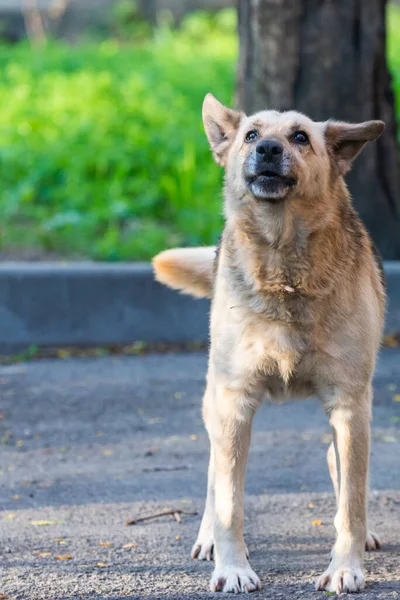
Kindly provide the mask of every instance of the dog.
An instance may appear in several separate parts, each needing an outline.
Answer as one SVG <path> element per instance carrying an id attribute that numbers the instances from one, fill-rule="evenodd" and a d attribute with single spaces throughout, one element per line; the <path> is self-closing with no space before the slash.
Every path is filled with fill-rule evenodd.
<path id="1" fill-rule="evenodd" d="M 192 557 L 210 560 L 214 553 L 215 566 L 210 585 L 211 591 L 248 592 L 260 589 L 260 580 L 251 567 L 243 536 L 243 503 L 244 483 L 253 416 L 265 395 L 273 399 L 318 396 L 333 428 L 333 442 L 328 452 L 328 462 L 337 500 L 337 512 L 334 522 L 337 535 L 327 570 L 318 578 L 315 589 L 339 593 L 360 591 L 365 585 L 363 570 L 364 550 L 380 547 L 379 537 L 367 531 L 367 499 L 372 390 L 371 382 L 382 335 L 385 310 L 385 289 L 382 269 L 369 236 L 354 209 L 343 177 L 366 143 L 376 140 L 385 128 L 382 120 L 352 124 L 334 121 L 316 122 L 297 112 L 262 111 L 250 116 L 224 106 L 209 93 L 203 103 L 203 124 L 216 162 L 225 168 L 224 193 L 225 226 L 218 248 L 169 249 L 154 258 L 155 275 L 161 282 L 194 296 L 211 298 L 209 365 L 202 412 L 211 443 L 206 506 Z"/>

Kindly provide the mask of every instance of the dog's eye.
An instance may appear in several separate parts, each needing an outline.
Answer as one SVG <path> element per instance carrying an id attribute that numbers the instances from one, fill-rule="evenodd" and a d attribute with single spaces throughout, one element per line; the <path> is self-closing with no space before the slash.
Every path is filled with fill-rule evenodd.
<path id="1" fill-rule="evenodd" d="M 293 138 L 296 143 L 301 144 L 307 144 L 309 143 L 309 139 L 307 134 L 303 131 L 297 131 L 293 134 Z"/>
<path id="2" fill-rule="evenodd" d="M 254 130 L 252 130 L 247 133 L 245 137 L 245 141 L 248 143 L 250 143 L 258 139 L 258 132 Z"/>

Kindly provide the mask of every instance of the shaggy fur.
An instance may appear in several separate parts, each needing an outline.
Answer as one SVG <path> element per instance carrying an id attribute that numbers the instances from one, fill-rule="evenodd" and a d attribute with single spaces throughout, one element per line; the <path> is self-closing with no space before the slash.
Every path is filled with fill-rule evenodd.
<path id="1" fill-rule="evenodd" d="M 260 588 L 260 580 L 251 568 L 243 538 L 243 491 L 252 417 L 266 393 L 272 400 L 317 395 L 333 426 L 335 445 L 329 450 L 328 461 L 337 497 L 338 509 L 335 521 L 337 536 L 329 566 L 317 581 L 316 589 L 337 592 L 357 592 L 364 587 L 363 562 L 365 545 L 369 550 L 379 546 L 378 538 L 367 531 L 366 510 L 372 390 L 371 382 L 382 333 L 385 308 L 385 294 L 380 271 L 369 236 L 354 209 L 343 177 L 364 145 L 378 137 L 385 127 L 381 121 L 352 124 L 330 121 L 319 124 L 296 112 L 263 111 L 250 117 L 222 106 L 211 94 L 206 96 L 203 107 L 203 122 L 216 162 L 225 167 L 224 206 L 226 222 L 216 262 L 214 248 L 166 251 L 154 259 L 155 275 L 164 283 L 195 295 L 212 297 L 210 358 L 203 413 L 211 444 L 208 491 L 204 516 L 192 554 L 193 558 L 210 559 L 214 551 L 215 568 L 211 581 L 212 591 L 245 592 Z"/>

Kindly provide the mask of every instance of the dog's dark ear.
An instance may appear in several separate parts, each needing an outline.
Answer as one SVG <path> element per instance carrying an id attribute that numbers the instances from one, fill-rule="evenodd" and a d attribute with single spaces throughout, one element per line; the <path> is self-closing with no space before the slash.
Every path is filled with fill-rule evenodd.
<path id="1" fill-rule="evenodd" d="M 376 120 L 355 124 L 340 122 L 329 121 L 326 123 L 325 134 L 326 143 L 331 156 L 339 170 L 340 174 L 343 175 L 349 171 L 352 163 L 361 151 L 367 142 L 376 140 L 382 133 L 385 126 L 384 122 Z"/>
<path id="2" fill-rule="evenodd" d="M 215 161 L 220 165 L 226 167 L 226 160 L 228 151 L 234 139 L 241 119 L 245 115 L 241 112 L 227 108 L 216 99 L 213 95 L 209 93 L 205 97 L 202 112 L 204 128 L 212 150 Z"/>

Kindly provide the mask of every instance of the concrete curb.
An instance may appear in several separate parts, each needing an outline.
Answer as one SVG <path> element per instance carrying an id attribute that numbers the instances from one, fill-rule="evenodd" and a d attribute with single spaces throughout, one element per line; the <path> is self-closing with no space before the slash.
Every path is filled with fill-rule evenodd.
<path id="1" fill-rule="evenodd" d="M 400 261 L 388 261 L 384 263 L 388 300 L 388 305 L 386 319 L 386 332 L 389 333 L 400 331 Z"/>
<path id="2" fill-rule="evenodd" d="M 128 344 L 134 341 L 180 343 L 207 340 L 208 322 L 208 301 L 195 301 L 188 296 L 181 295 L 156 282 L 153 277 L 151 265 L 139 263 L 134 264 L 86 263 L 19 263 L 5 262 L 0 265 L 0 352 L 5 353 L 33 345 L 44 346 L 58 346 L 69 345 L 84 346 L 114 344 Z"/>
<path id="3" fill-rule="evenodd" d="M 5 262 L 0 264 L 0 353 L 14 352 L 35 345 L 44 347 L 69 345 L 84 346 L 115 344 L 128 344 L 135 341 L 172 343 L 207 342 L 209 302 L 178 294 L 154 281 L 151 265 L 145 263 L 119 264 L 83 262 L 79 263 L 35 263 Z M 388 287 L 389 305 L 387 319 L 387 332 L 400 331 L 400 262 L 387 262 L 385 266 Z"/>

